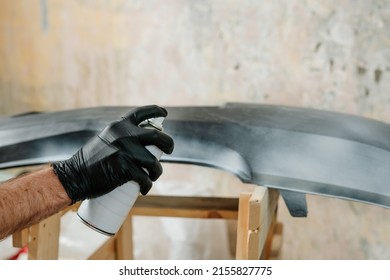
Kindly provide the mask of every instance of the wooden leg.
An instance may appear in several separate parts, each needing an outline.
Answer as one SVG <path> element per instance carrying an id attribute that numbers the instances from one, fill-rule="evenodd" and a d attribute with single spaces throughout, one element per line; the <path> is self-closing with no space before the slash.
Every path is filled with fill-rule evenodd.
<path id="1" fill-rule="evenodd" d="M 282 225 L 276 222 L 276 214 L 278 195 L 278 191 L 265 188 L 256 187 L 254 191 L 242 193 L 237 204 L 237 199 L 221 198 L 175 198 L 167 197 L 155 199 L 154 203 L 149 202 L 143 204 L 141 199 L 139 205 L 132 210 L 132 214 L 128 216 L 117 235 L 113 238 L 108 239 L 89 259 L 100 259 L 109 260 L 115 259 L 126 260 L 133 259 L 132 218 L 134 214 L 150 216 L 161 216 L 201 218 L 237 219 L 236 259 L 246 259 L 273 258 L 277 257 L 281 247 Z M 60 227 L 60 220 L 65 211 L 52 216 L 29 228 L 13 234 L 13 243 L 15 247 L 24 247 L 28 242 L 28 259 L 40 260 L 58 259 Z M 178 207 L 177 200 L 182 201 Z M 235 251 L 231 247 L 231 252 Z"/>
<path id="2" fill-rule="evenodd" d="M 87 259 L 94 260 L 115 260 L 113 259 L 122 260 L 129 260 L 133 259 L 133 254 L 132 231 L 132 215 L 129 215 L 126 219 L 121 228 L 115 237 L 110 238 L 99 248 Z"/>
<path id="3" fill-rule="evenodd" d="M 237 244 L 237 229 L 238 225 L 237 220 L 226 220 L 226 229 L 228 233 L 228 242 L 230 257 L 234 258 L 236 256 Z"/>
<path id="4" fill-rule="evenodd" d="M 269 259 L 278 259 L 281 257 L 281 253 L 283 240 L 283 224 L 278 222 L 277 221 L 275 228 L 274 236 L 272 242 L 271 246 L 270 255 Z"/>
<path id="5" fill-rule="evenodd" d="M 260 259 L 265 260 L 271 259 L 270 258 L 271 250 L 274 237 L 274 235 L 276 228 L 276 211 L 275 213 L 270 226 L 266 239 L 262 253 Z"/>
<path id="6" fill-rule="evenodd" d="M 238 226 L 237 229 L 237 242 L 236 259 L 250 259 L 248 260 L 260 259 L 269 232 L 273 222 L 277 205 L 278 192 L 275 190 L 270 190 L 266 188 L 257 188 L 251 193 L 241 193 L 239 201 Z"/>
<path id="7" fill-rule="evenodd" d="M 115 238 L 109 238 L 104 244 L 91 255 L 88 259 L 91 260 L 115 260 L 116 258 L 116 245 Z"/>
<path id="8" fill-rule="evenodd" d="M 241 194 L 240 193 L 239 202 L 238 215 L 237 228 L 237 236 L 236 255 L 236 259 L 239 260 L 248 259 L 248 242 L 249 212 L 249 202 L 251 197 L 251 193 L 246 192 Z"/>
<path id="9" fill-rule="evenodd" d="M 116 250 L 117 256 L 116 256 L 118 260 L 129 260 L 133 259 L 133 250 L 132 229 L 132 215 L 128 215 L 128 216 L 125 221 L 118 233 L 116 237 Z"/>
<path id="10" fill-rule="evenodd" d="M 29 228 L 26 228 L 19 231 L 15 232 L 12 236 L 13 247 L 20 248 L 22 248 L 28 245 L 29 239 Z"/>
<path id="11" fill-rule="evenodd" d="M 31 239 L 28 245 L 28 259 L 33 260 L 51 260 L 58 259 L 59 246 L 60 224 L 60 220 L 62 213 L 58 213 L 30 227 L 30 233 Z"/>

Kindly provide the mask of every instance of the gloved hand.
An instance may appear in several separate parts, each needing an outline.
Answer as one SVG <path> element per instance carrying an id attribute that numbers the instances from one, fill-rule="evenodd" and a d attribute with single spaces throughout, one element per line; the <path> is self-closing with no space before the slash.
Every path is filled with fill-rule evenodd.
<path id="1" fill-rule="evenodd" d="M 152 105 L 133 109 L 119 120 L 110 124 L 88 142 L 75 154 L 68 160 L 53 163 L 52 166 L 55 173 L 64 187 L 68 195 L 74 203 L 78 201 L 97 197 L 107 193 L 129 181 L 133 180 L 139 183 L 141 194 L 146 195 L 152 186 L 152 181 L 157 180 L 162 173 L 162 167 L 160 163 L 144 146 L 154 145 L 164 152 L 170 154 L 173 150 L 174 144 L 172 138 L 162 132 L 157 130 L 138 127 L 139 124 L 146 119 L 158 117 L 167 117 L 167 111 L 163 108 Z M 147 169 L 148 175 L 143 169 Z"/>

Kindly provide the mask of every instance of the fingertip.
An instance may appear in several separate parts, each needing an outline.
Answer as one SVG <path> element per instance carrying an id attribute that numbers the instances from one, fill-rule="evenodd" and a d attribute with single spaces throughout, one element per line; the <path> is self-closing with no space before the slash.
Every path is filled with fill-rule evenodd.
<path id="1" fill-rule="evenodd" d="M 165 140 L 165 145 L 163 146 L 165 146 L 163 151 L 167 154 L 171 154 L 173 152 L 174 148 L 174 143 L 173 139 L 169 136 L 167 135 L 164 140 Z"/>
<path id="2" fill-rule="evenodd" d="M 151 180 L 147 180 L 147 182 L 143 182 L 145 183 L 141 185 L 140 188 L 140 193 L 143 195 L 147 195 L 147 194 L 150 190 L 151 189 L 153 184 Z"/>
<path id="3" fill-rule="evenodd" d="M 172 139 L 172 142 L 166 146 L 164 153 L 167 154 L 172 154 L 174 149 L 174 143 Z"/>
<path id="4" fill-rule="evenodd" d="M 159 117 L 166 117 L 168 113 L 166 109 L 157 105 L 148 105 L 146 106 L 138 107 L 131 110 L 122 117 L 124 119 L 130 120 L 133 124 L 138 125 L 142 122 L 148 119 Z"/>
<path id="5" fill-rule="evenodd" d="M 167 108 L 166 110 L 164 107 L 160 107 L 165 113 L 166 115 L 165 116 L 169 115 L 168 114 Z"/>
<path id="6" fill-rule="evenodd" d="M 151 156 L 153 159 L 151 162 L 146 165 L 145 163 L 144 167 L 148 170 L 149 177 L 153 182 L 155 181 L 162 175 L 163 169 L 161 164 L 157 158 L 151 154 Z"/>

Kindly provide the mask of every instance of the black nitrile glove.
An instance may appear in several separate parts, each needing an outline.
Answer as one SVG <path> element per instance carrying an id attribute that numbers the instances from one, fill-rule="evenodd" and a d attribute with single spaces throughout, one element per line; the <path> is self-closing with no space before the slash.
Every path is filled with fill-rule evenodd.
<path id="1" fill-rule="evenodd" d="M 174 145 L 172 138 L 160 131 L 153 129 L 149 129 L 138 127 L 141 122 L 147 119 L 158 117 L 167 117 L 167 111 L 160 107 L 152 105 L 133 109 L 129 112 L 119 121 L 114 122 L 110 124 L 88 142 L 75 154 L 68 160 L 53 163 L 52 167 L 73 203 L 86 199 L 94 198 L 107 193 L 129 181 L 133 180 L 139 183 L 141 194 L 146 195 L 152 186 L 152 181 L 157 180 L 162 173 L 162 167 L 160 163 L 144 146 L 154 145 L 164 152 L 168 154 L 172 153 Z M 148 175 L 143 169 L 147 170 Z"/>

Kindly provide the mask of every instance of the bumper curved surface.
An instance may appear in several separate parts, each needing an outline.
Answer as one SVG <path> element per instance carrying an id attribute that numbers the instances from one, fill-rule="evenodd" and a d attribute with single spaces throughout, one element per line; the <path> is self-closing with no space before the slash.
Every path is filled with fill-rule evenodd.
<path id="1" fill-rule="evenodd" d="M 355 116 L 317 110 L 281 106 L 234 103 L 219 107 L 168 107 L 169 114 L 164 123 L 164 130 L 175 140 L 175 149 L 172 155 L 161 157 L 162 162 L 185 163 L 212 167 L 232 173 L 245 183 L 249 183 L 280 189 L 292 216 L 307 216 L 304 194 L 308 193 L 353 200 L 390 208 L 390 124 Z M 0 169 L 46 163 L 52 161 L 65 159 L 71 156 L 91 137 L 102 129 L 106 124 L 117 119 L 132 107 L 98 107 L 4 118 L 0 120 Z"/>

